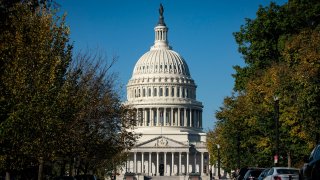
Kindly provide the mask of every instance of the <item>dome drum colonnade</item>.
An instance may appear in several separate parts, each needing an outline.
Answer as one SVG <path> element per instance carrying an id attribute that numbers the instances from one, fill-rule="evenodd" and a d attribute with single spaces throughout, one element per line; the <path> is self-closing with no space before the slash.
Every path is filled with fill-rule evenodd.
<path id="1" fill-rule="evenodd" d="M 207 176 L 209 164 L 209 155 L 206 146 L 206 135 L 202 130 L 202 103 L 196 100 L 196 85 L 190 74 L 188 66 L 184 59 L 168 45 L 167 35 L 168 29 L 164 22 L 162 5 L 160 8 L 160 16 L 159 21 L 155 28 L 155 38 L 154 45 L 137 62 L 133 70 L 133 74 L 127 85 L 127 100 L 124 104 L 130 106 L 136 113 L 136 125 L 133 132 L 142 135 L 133 149 L 130 150 L 130 154 L 126 163 L 125 171 L 143 175 L 162 176 L 185 176 L 192 172 L 197 172 L 202 175 Z"/>
<path id="2" fill-rule="evenodd" d="M 152 106 L 152 107 L 135 108 L 136 112 L 137 125 L 138 127 L 149 126 L 160 126 L 183 127 L 189 127 L 198 128 L 202 129 L 202 111 L 201 109 L 191 108 L 183 108 L 180 106 L 164 107 L 160 107 L 162 106 L 156 107 Z"/>

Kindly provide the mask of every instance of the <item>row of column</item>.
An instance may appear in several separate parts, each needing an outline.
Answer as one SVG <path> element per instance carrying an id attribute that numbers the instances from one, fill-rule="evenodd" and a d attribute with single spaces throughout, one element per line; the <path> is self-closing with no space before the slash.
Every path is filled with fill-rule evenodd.
<path id="1" fill-rule="evenodd" d="M 159 29 L 159 28 L 155 30 L 155 40 L 158 41 L 166 41 L 167 40 L 167 36 L 166 32 L 167 32 L 166 28 L 163 28 Z"/>
<path id="2" fill-rule="evenodd" d="M 137 108 L 136 111 L 137 125 L 140 126 L 180 126 L 189 127 L 202 128 L 202 110 L 189 108 L 178 108 L 170 107 L 168 108 Z"/>
<path id="3" fill-rule="evenodd" d="M 175 86 L 171 87 L 165 87 L 157 86 L 159 87 L 139 88 L 129 89 L 128 92 L 128 98 L 148 97 L 162 97 L 160 96 L 169 97 L 176 97 L 187 98 L 196 99 L 196 96 L 195 89 L 191 88 L 187 88 Z"/>
<path id="4" fill-rule="evenodd" d="M 190 165 L 191 165 L 189 161 L 189 152 L 178 152 L 179 156 L 177 173 L 174 172 L 174 168 L 175 163 L 174 158 L 175 160 L 175 152 L 170 152 L 171 153 L 171 163 L 170 172 L 167 171 L 167 153 L 170 153 L 168 152 L 162 152 L 161 153 L 163 153 L 163 163 L 164 167 L 163 171 L 165 176 L 166 175 L 172 174 L 170 175 L 172 176 L 176 174 L 182 175 L 183 173 L 182 166 L 183 164 L 185 168 L 184 172 L 187 174 L 190 173 L 189 166 Z M 160 165 L 159 156 L 160 158 L 160 152 L 158 152 L 156 152 L 156 165 L 154 170 L 152 172 L 152 152 L 147 152 L 148 167 L 144 167 L 145 158 L 144 154 L 146 153 L 142 152 L 138 153 L 141 153 L 141 161 L 140 168 L 141 172 L 138 172 L 137 158 L 137 154 L 138 152 L 134 152 L 133 155 L 133 169 L 132 169 L 134 173 L 142 173 L 146 172 L 146 174 L 153 175 L 155 172 L 156 176 L 160 176 L 159 165 Z M 208 173 L 208 169 L 207 171 L 208 165 L 208 161 L 204 162 L 204 153 L 200 152 L 201 156 L 200 157 L 200 162 L 197 164 L 195 156 L 198 154 L 190 154 L 192 158 L 195 158 L 193 161 L 195 167 L 196 164 L 199 165 L 200 171 L 199 169 L 199 174 Z M 186 155 L 186 157 L 185 164 L 182 163 L 182 153 Z M 128 161 L 126 164 L 126 172 L 131 170 L 129 166 L 128 168 Z M 170 158 L 170 154 L 168 157 Z M 193 168 L 193 172 L 195 171 Z"/>

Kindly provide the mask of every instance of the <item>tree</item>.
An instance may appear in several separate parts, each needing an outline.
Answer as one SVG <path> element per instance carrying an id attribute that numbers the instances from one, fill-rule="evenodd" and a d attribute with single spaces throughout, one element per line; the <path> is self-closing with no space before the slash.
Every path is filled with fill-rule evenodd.
<path id="1" fill-rule="evenodd" d="M 320 3 L 315 0 L 291 0 L 286 4 L 280 6 L 273 3 L 266 7 L 260 6 L 256 14 L 258 16 L 254 19 L 246 19 L 246 24 L 240 27 L 240 31 L 234 33 L 235 39 L 239 46 L 238 50 L 243 56 L 246 66 L 243 67 L 235 66 L 236 73 L 233 75 L 235 79 L 235 83 L 234 90 L 239 91 L 244 90 L 246 83 L 274 63 L 284 61 L 281 53 L 287 38 L 299 32 L 305 28 L 315 29 L 320 24 Z"/>
<path id="2" fill-rule="evenodd" d="M 38 173 L 38 180 L 43 179 L 45 165 L 50 166 L 58 161 L 63 161 L 63 164 L 68 164 L 70 172 L 74 171 L 74 167 L 80 171 L 97 170 L 103 169 L 108 161 L 113 159 L 114 164 L 122 164 L 123 158 L 114 159 L 115 155 L 121 157 L 124 151 L 132 147 L 136 137 L 126 130 L 134 123 L 131 111 L 122 105 L 114 77 L 110 70 L 115 60 L 108 64 L 104 64 L 95 56 L 89 54 L 81 54 L 72 59 L 72 46 L 69 42 L 69 29 L 65 24 L 65 16 L 59 17 L 41 1 L 26 1 L 13 3 L 2 1 L 1 12 L 6 18 L 1 22 L 0 45 L 0 158 L 0 171 L 7 171 L 7 179 L 10 179 L 9 173 L 15 171 L 22 179 L 35 178 L 34 173 L 29 178 L 25 173 L 31 168 Z M 64 174 L 64 165 L 59 172 Z M 34 169 L 38 165 L 38 170 Z"/>
<path id="3" fill-rule="evenodd" d="M 271 166 L 276 147 L 274 131 L 275 121 L 274 97 L 279 97 L 279 130 L 280 144 L 279 148 L 280 158 L 280 165 L 290 165 L 299 166 L 303 163 L 301 158 L 308 154 L 319 139 L 319 99 L 319 41 L 320 3 L 312 0 L 293 0 L 281 6 L 272 3 L 268 6 L 259 8 L 255 19 L 247 19 L 245 25 L 241 27 L 239 32 L 233 33 L 239 46 L 239 52 L 243 54 L 246 66 L 242 67 L 236 66 L 234 93 L 232 97 L 225 98 L 224 104 L 216 114 L 218 121 L 213 133 L 224 147 L 232 150 L 227 152 L 222 151 L 222 157 L 226 158 L 225 166 L 232 169 L 237 162 L 243 166 Z M 240 158 L 240 162 L 234 158 L 240 151 L 246 158 Z M 238 151 L 234 151 L 238 142 Z"/>
<path id="4" fill-rule="evenodd" d="M 10 26 L 4 29 L 1 34 L 1 47 L 0 51 L 1 63 L 1 112 L 0 137 L 1 149 L 1 153 L 6 163 L 6 167 L 12 169 L 19 169 L 29 164 L 36 162 L 43 162 L 42 159 L 50 159 L 55 151 L 53 147 L 57 147 L 59 143 L 58 139 L 54 139 L 59 131 L 58 125 L 61 120 L 56 117 L 57 111 L 55 104 L 55 98 L 59 89 L 63 84 L 63 79 L 71 58 L 71 52 L 72 46 L 68 44 L 68 36 L 69 30 L 64 24 L 64 20 L 57 17 L 53 18 L 52 13 L 46 9 L 40 8 L 34 11 L 29 10 L 30 6 L 25 4 L 16 4 L 8 10 L 8 15 L 4 26 Z"/>
<path id="5" fill-rule="evenodd" d="M 105 59 L 98 55 L 91 55 L 87 53 L 84 54 L 78 54 L 75 58 L 74 64 L 68 71 L 65 85 L 60 97 L 60 106 L 64 116 L 71 116 L 71 121 L 66 123 L 69 132 L 65 138 L 65 147 L 61 152 L 62 157 L 69 157 L 77 158 L 78 164 L 78 172 L 82 171 L 87 174 L 88 170 L 98 170 L 102 173 L 112 161 L 114 166 L 123 163 L 123 158 L 114 158 L 121 157 L 123 152 L 133 146 L 136 138 L 133 134 L 127 131 L 134 124 L 133 112 L 122 104 L 115 84 L 116 80 L 115 75 L 109 71 L 116 60 L 116 57 L 109 63 L 104 63 Z"/>

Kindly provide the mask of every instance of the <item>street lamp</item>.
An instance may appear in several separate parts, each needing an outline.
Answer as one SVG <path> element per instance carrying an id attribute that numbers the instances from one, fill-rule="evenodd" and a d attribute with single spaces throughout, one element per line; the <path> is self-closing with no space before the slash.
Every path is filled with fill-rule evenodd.
<path id="1" fill-rule="evenodd" d="M 279 100 L 278 96 L 274 96 L 274 115 L 275 125 L 276 145 L 276 152 L 274 158 L 275 167 L 276 166 L 278 166 L 279 162 L 278 163 L 279 159 Z"/>
<path id="2" fill-rule="evenodd" d="M 241 167 L 240 162 L 240 134 L 239 136 L 240 132 L 238 132 L 237 135 L 237 169 L 240 169 L 240 165 Z"/>
<path id="3" fill-rule="evenodd" d="M 221 145 L 217 144 L 217 148 L 218 158 L 218 178 L 220 179 L 221 178 L 220 173 L 220 146 Z"/>

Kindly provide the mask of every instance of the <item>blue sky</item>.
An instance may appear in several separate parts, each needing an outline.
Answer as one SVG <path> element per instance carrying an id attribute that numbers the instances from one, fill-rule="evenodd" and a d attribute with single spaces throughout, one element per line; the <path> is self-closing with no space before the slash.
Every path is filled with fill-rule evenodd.
<path id="1" fill-rule="evenodd" d="M 222 105 L 224 97 L 231 95 L 234 82 L 232 75 L 234 71 L 232 67 L 236 65 L 244 66 L 242 57 L 237 50 L 237 46 L 232 33 L 240 30 L 240 26 L 245 23 L 245 18 L 254 18 L 259 5 L 265 6 L 269 4 L 271 0 L 96 0 L 92 1 L 84 0 L 57 0 L 61 11 L 67 14 L 67 23 L 70 27 L 71 33 L 70 37 L 74 45 L 76 51 L 92 49 L 96 52 L 101 52 L 109 58 L 116 56 L 120 59 L 112 69 L 119 74 L 119 82 L 123 87 L 121 93 L 124 100 L 126 97 L 126 91 L 125 87 L 132 74 L 133 68 L 138 59 L 146 52 L 148 52 L 154 41 L 154 28 L 158 20 L 159 13 L 158 12 L 159 4 L 162 3 L 164 7 L 164 16 L 166 24 L 169 29 L 168 40 L 174 51 L 178 52 L 187 61 L 192 77 L 198 86 L 197 91 L 197 99 L 202 102 L 204 106 L 203 113 L 203 127 L 205 131 L 212 129 L 216 120 L 215 113 Z M 287 2 L 286 0 L 276 0 L 276 4 L 283 4 Z"/>

